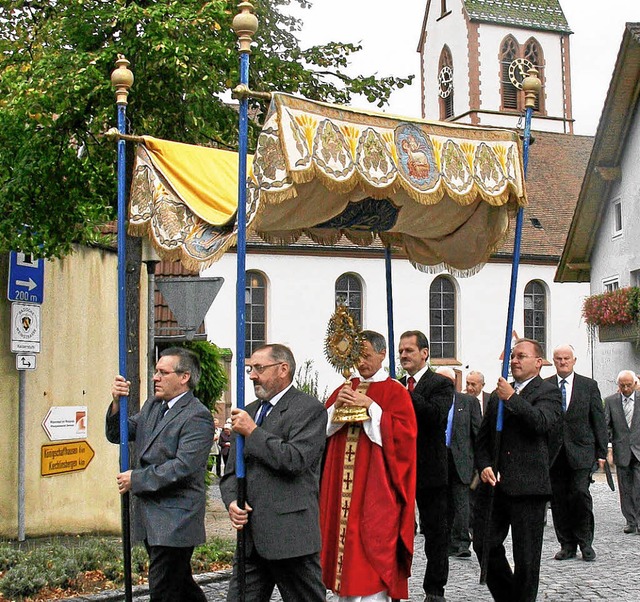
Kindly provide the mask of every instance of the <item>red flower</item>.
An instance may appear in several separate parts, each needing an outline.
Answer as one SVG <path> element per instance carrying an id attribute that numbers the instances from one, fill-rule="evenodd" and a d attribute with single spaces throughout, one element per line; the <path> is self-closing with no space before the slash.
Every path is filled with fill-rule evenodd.
<path id="1" fill-rule="evenodd" d="M 587 324 L 599 326 L 621 324 L 630 324 L 638 321 L 638 316 L 640 296 L 640 288 L 636 287 L 629 287 L 591 296 L 586 298 L 583 304 L 582 314 Z"/>

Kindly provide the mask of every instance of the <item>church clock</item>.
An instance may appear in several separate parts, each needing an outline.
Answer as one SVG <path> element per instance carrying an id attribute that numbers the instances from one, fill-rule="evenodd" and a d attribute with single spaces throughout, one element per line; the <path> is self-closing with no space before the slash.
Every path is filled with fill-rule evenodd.
<path id="1" fill-rule="evenodd" d="M 453 90 L 453 73 L 451 67 L 445 65 L 442 67 L 438 76 L 439 92 L 440 97 L 445 98 L 449 97 Z"/>
<path id="2" fill-rule="evenodd" d="M 509 79 L 513 86 L 520 90 L 523 90 L 523 80 L 527 77 L 529 70 L 534 66 L 529 60 L 522 58 L 516 58 L 509 64 Z"/>

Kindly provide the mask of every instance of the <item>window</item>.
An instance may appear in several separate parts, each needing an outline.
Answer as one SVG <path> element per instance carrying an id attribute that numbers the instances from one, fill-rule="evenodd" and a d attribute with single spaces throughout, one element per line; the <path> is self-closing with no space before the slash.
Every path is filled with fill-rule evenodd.
<path id="1" fill-rule="evenodd" d="M 446 15 L 448 11 L 447 6 L 447 0 L 441 0 L 441 17 L 442 17 Z"/>
<path id="2" fill-rule="evenodd" d="M 435 359 L 456 358 L 456 293 L 454 284 L 448 277 L 438 276 L 431 284 L 429 295 L 430 349 L 430 356 Z"/>
<path id="3" fill-rule="evenodd" d="M 513 36 L 509 35 L 503 40 L 500 51 L 501 94 L 502 100 L 502 108 L 519 111 L 524 109 L 524 93 L 522 89 L 522 81 L 526 75 L 531 64 L 537 69 L 539 78 L 542 84 L 542 89 L 536 100 L 535 111 L 544 112 L 544 59 L 542 49 L 535 38 L 530 38 L 523 46 L 519 45 Z"/>
<path id="4" fill-rule="evenodd" d="M 620 288 L 619 284 L 619 280 L 617 276 L 603 280 L 603 286 L 604 292 L 612 292 Z"/>
<path id="5" fill-rule="evenodd" d="M 346 306 L 353 317 L 361 328 L 363 327 L 362 314 L 362 284 L 360 280 L 356 275 L 347 273 L 342 275 L 336 280 L 335 289 L 335 306 L 342 305 Z"/>
<path id="6" fill-rule="evenodd" d="M 539 281 L 531 281 L 526 285 L 524 295 L 524 336 L 537 341 L 541 344 L 545 357 L 546 355 L 546 289 L 543 283 Z"/>
<path id="7" fill-rule="evenodd" d="M 247 271 L 246 276 L 245 301 L 245 358 L 250 357 L 254 350 L 266 343 L 266 279 L 264 275 L 256 271 Z"/>
<path id="8" fill-rule="evenodd" d="M 621 202 L 622 201 L 618 200 L 613 203 L 613 236 L 620 236 L 623 231 L 623 222 L 622 215 Z"/>
<path id="9" fill-rule="evenodd" d="M 453 71 L 453 65 L 452 56 L 449 48 L 445 45 L 442 50 L 439 62 L 438 77 L 438 90 L 439 98 L 440 120 L 445 120 L 454 116 L 454 94 Z"/>

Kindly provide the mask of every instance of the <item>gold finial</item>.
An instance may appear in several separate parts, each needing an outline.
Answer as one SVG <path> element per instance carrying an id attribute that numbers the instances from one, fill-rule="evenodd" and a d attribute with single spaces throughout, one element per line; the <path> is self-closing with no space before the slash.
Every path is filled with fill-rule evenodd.
<path id="1" fill-rule="evenodd" d="M 253 11 L 253 5 L 249 1 L 244 1 L 239 3 L 238 7 L 241 12 L 233 18 L 232 26 L 239 40 L 239 49 L 241 53 L 251 53 L 250 49 L 252 37 L 256 32 L 258 28 L 258 20 Z"/>
<path id="2" fill-rule="evenodd" d="M 129 91 L 133 84 L 134 80 L 133 73 L 128 69 L 130 62 L 122 54 L 118 54 L 118 58 L 115 63 L 117 68 L 111 73 L 111 83 L 116 89 L 116 104 L 121 105 L 127 105 L 127 98 Z"/>
<path id="3" fill-rule="evenodd" d="M 523 81 L 522 85 L 525 95 L 525 108 L 535 108 L 536 100 L 540 93 L 541 89 L 541 81 L 538 77 L 538 72 L 535 67 L 531 67 L 528 72 L 528 74 Z"/>

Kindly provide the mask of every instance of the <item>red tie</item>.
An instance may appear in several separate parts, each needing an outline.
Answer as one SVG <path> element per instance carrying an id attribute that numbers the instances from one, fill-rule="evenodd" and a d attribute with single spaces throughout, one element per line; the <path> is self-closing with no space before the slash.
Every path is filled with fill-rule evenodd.
<path id="1" fill-rule="evenodd" d="M 407 388 L 410 393 L 414 391 L 415 385 L 415 379 L 413 376 L 409 376 L 407 380 Z"/>

